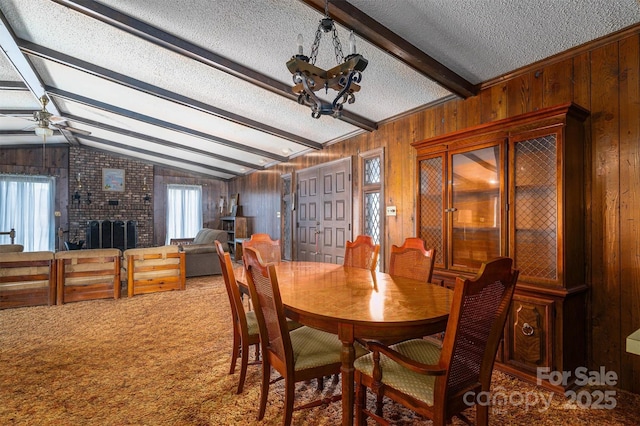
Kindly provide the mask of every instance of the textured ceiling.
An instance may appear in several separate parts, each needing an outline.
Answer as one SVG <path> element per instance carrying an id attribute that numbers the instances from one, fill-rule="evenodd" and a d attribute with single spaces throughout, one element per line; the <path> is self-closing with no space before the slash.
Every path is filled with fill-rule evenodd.
<path id="1" fill-rule="evenodd" d="M 376 32 L 398 36 L 406 50 L 393 56 L 384 50 L 397 50 L 397 44 L 378 47 L 364 27 L 356 28 L 358 51 L 369 61 L 355 104 L 345 106 L 347 113 L 341 121 L 331 117 L 311 118 L 309 108 L 297 104 L 288 89 L 293 83 L 284 63 L 296 52 L 296 34 L 302 33 L 307 55 L 324 5 L 321 0 L 138 0 L 134 2 L 118 0 L 0 0 L 0 44 L 4 53 L 0 58 L 0 147 L 43 143 L 32 133 L 29 112 L 39 108 L 38 97 L 46 92 L 52 101 L 47 110 L 68 120 L 62 124 L 91 133 L 58 132 L 46 142 L 79 144 L 222 179 L 249 173 L 376 127 L 380 123 L 452 97 L 457 89 L 438 83 L 407 62 L 406 51 L 417 48 L 418 62 L 427 54 L 470 87 L 558 53 L 640 22 L 639 0 L 352 0 L 329 5 L 330 14 L 350 9 L 347 19 L 373 19 Z M 316 65 L 326 69 L 336 64 L 330 39 L 323 37 Z M 338 24 L 338 32 L 346 52 L 348 29 Z"/>

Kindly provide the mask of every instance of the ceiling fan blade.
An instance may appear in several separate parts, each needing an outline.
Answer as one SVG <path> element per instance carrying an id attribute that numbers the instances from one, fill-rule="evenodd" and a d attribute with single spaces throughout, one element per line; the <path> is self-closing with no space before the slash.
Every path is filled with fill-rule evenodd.
<path id="1" fill-rule="evenodd" d="M 59 124 L 52 124 L 52 126 L 61 130 L 66 130 L 75 133 L 87 136 L 92 134 L 91 133 L 91 132 L 85 130 L 72 127 Z"/>
<path id="2" fill-rule="evenodd" d="M 37 127 L 35 123 L 32 124 L 21 129 L 21 131 L 30 131 L 35 129 L 35 127 Z"/>
<path id="3" fill-rule="evenodd" d="M 17 112 L 14 114 L 4 113 L 0 112 L 0 116 L 3 117 L 14 119 L 18 119 L 27 121 L 34 122 L 34 119 L 30 117 L 26 117 L 22 112 Z"/>

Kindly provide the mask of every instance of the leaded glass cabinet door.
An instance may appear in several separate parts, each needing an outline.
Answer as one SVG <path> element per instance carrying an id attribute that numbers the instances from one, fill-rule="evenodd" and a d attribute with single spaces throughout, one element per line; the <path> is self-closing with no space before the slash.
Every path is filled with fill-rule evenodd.
<path id="1" fill-rule="evenodd" d="M 446 252 L 444 244 L 446 240 L 445 207 L 445 185 L 446 177 L 445 170 L 446 158 L 443 154 L 435 157 L 419 159 L 419 192 L 418 196 L 419 204 L 419 228 L 418 233 L 420 238 L 424 240 L 427 248 L 435 248 L 435 266 L 442 268 L 446 268 Z"/>
<path id="2" fill-rule="evenodd" d="M 559 279 L 559 264 L 558 239 L 559 209 L 558 150 L 559 134 L 545 130 L 518 136 L 511 139 L 512 165 L 511 169 L 512 189 L 512 209 L 510 253 L 514 260 L 514 267 L 520 270 L 520 280 L 556 283 Z"/>
<path id="3" fill-rule="evenodd" d="M 450 198 L 448 213 L 449 232 L 450 268 L 465 271 L 477 270 L 485 262 L 501 255 L 504 245 L 503 237 L 504 213 L 503 209 L 504 165 L 502 142 L 470 150 L 452 151 L 450 158 L 449 178 Z"/>

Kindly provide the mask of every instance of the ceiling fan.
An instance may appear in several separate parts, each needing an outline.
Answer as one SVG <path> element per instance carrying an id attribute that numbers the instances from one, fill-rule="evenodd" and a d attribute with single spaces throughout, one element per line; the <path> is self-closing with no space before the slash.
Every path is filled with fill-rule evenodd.
<path id="1" fill-rule="evenodd" d="M 55 116 L 47 111 L 46 106 L 49 102 L 49 100 L 46 95 L 42 95 L 39 99 L 43 109 L 33 112 L 33 118 L 37 124 L 34 130 L 36 135 L 43 137 L 48 137 L 53 135 L 53 128 L 61 130 L 65 130 L 83 135 L 89 135 L 92 133 L 90 132 L 61 124 L 67 120 L 62 117 Z"/>
<path id="2" fill-rule="evenodd" d="M 41 109 L 33 112 L 33 118 L 26 118 L 15 115 L 4 114 L 0 113 L 0 116 L 12 118 L 18 118 L 34 122 L 36 123 L 31 125 L 22 130 L 28 130 L 33 129 L 36 135 L 43 138 L 51 137 L 55 129 L 68 131 L 82 135 L 90 135 L 91 132 L 69 126 L 62 124 L 67 120 L 63 117 L 56 116 L 47 111 L 46 107 L 49 102 L 49 100 L 47 96 L 43 94 L 39 99 L 42 106 Z"/>

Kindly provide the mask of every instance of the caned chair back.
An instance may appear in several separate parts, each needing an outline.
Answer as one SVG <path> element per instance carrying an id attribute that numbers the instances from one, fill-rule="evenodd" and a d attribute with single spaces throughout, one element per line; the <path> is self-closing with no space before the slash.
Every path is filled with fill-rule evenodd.
<path id="1" fill-rule="evenodd" d="M 493 365 L 512 299 L 519 271 L 512 269 L 512 259 L 502 257 L 483 264 L 475 279 L 457 278 L 452 305 L 441 353 L 440 365 L 446 366 L 446 373 L 436 378 L 434 397 L 434 405 L 442 404 L 449 405 L 451 397 L 457 400 L 463 397 L 458 392 L 480 384 L 477 388 L 489 389 Z"/>
<path id="2" fill-rule="evenodd" d="M 264 358 L 271 354 L 277 358 L 293 372 L 293 352 L 289 333 L 281 298 L 274 263 L 267 264 L 262 261 L 260 253 L 256 249 L 243 247 L 243 260 L 246 272 L 247 282 L 259 326 L 261 343 Z"/>
<path id="3" fill-rule="evenodd" d="M 435 249 L 426 250 L 423 239 L 412 237 L 406 239 L 402 246 L 393 245 L 391 248 L 389 274 L 393 276 L 405 277 L 430 283 L 432 279 L 435 255 Z"/>
<path id="4" fill-rule="evenodd" d="M 364 424 L 366 417 L 372 417 L 380 423 L 389 424 L 382 417 L 382 403 L 385 396 L 432 420 L 434 425 L 443 426 L 449 423 L 454 414 L 463 417 L 461 413 L 470 407 L 469 395 L 489 392 L 493 367 L 497 351 L 513 296 L 518 274 L 518 270 L 512 270 L 513 259 L 501 257 L 482 264 L 476 277 L 472 279 L 457 278 L 452 304 L 442 346 L 427 339 L 412 339 L 388 347 L 378 342 L 371 342 L 367 345 L 373 352 L 354 362 L 356 386 L 356 424 Z M 476 407 L 476 425 L 487 425 L 489 421 L 489 411 L 486 405 L 479 403 Z M 376 394 L 376 412 L 367 409 L 366 394 L 367 386 Z"/>
<path id="5" fill-rule="evenodd" d="M 352 242 L 347 240 L 344 259 L 344 266 L 361 268 L 373 271 L 376 269 L 380 247 L 378 244 L 375 244 L 371 236 L 364 235 L 360 235 Z"/>
<path id="6" fill-rule="evenodd" d="M 262 261 L 266 263 L 270 263 L 274 262 L 279 263 L 281 260 L 281 253 L 280 240 L 272 240 L 269 234 L 263 233 L 258 233 L 256 234 L 252 234 L 250 239 L 243 242 L 243 248 L 252 248 L 258 251 L 260 254 Z"/>

